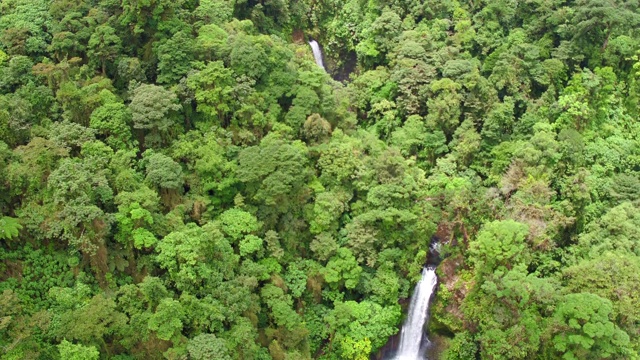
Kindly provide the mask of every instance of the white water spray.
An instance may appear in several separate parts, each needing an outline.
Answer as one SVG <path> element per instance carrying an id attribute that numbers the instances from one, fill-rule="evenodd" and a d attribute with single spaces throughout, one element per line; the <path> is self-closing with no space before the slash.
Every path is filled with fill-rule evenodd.
<path id="1" fill-rule="evenodd" d="M 322 52 L 318 43 L 314 40 L 310 40 L 309 43 L 312 49 L 313 55 L 317 65 L 323 69 L 324 69 L 324 67 L 322 57 Z"/>
<path id="2" fill-rule="evenodd" d="M 395 360 L 422 360 L 423 358 L 420 352 L 422 336 L 423 336 L 423 328 L 428 315 L 429 301 L 437 283 L 437 276 L 433 267 L 425 267 L 422 272 L 422 276 L 415 289 L 411 299 L 408 316 L 402 328 L 401 332 L 400 345 L 396 354 Z"/>

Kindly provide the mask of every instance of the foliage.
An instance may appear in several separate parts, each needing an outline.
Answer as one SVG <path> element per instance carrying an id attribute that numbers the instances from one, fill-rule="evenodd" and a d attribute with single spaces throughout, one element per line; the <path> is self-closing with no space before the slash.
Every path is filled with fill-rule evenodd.
<path id="1" fill-rule="evenodd" d="M 13 238 L 18 236 L 19 231 L 22 227 L 17 219 L 5 216 L 5 217 L 0 218 L 0 239 L 4 239 L 9 240 Z"/>
<path id="2" fill-rule="evenodd" d="M 439 242 L 438 288 L 431 309 L 430 334 L 442 359 L 637 359 L 640 352 L 640 278 L 640 122 L 640 7 L 637 0 L 460 1 L 158 0 L 133 1 L 5 0 L 0 5 L 0 344 L 3 359 L 371 359 L 399 329 L 403 309 L 425 263 L 434 259 L 431 243 Z M 325 70 L 317 66 L 307 42 L 313 39 L 322 45 Z"/>
<path id="3" fill-rule="evenodd" d="M 60 353 L 60 357 L 64 359 L 75 360 L 95 360 L 99 359 L 99 354 L 98 350 L 94 347 L 87 347 L 80 345 L 73 344 L 65 340 L 63 340 L 58 346 Z"/>

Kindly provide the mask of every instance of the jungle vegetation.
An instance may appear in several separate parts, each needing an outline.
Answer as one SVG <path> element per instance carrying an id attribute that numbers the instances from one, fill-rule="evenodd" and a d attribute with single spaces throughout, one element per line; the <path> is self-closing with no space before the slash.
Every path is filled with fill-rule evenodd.
<path id="1" fill-rule="evenodd" d="M 401 326 L 404 305 L 419 277 L 432 240 L 442 245 L 438 287 L 429 327 L 442 348 L 441 359 L 637 359 L 640 352 L 640 59 L 640 3 L 636 0 L 0 0 L 0 359 L 124 360 L 143 359 L 365 360 L 374 355 Z M 314 38 L 323 46 L 328 72 L 316 65 L 306 40 Z"/>

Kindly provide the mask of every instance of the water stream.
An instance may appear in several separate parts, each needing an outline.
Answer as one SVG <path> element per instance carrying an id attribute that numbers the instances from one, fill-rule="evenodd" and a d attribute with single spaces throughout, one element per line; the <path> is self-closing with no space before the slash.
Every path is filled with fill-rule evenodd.
<path id="1" fill-rule="evenodd" d="M 421 279 L 418 283 L 411 298 L 408 315 L 402 328 L 399 348 L 396 353 L 395 360 L 423 360 L 424 358 L 421 352 L 421 344 L 423 337 L 423 328 L 428 316 L 429 301 L 437 283 L 437 278 L 434 267 L 424 267 Z"/>
<path id="2" fill-rule="evenodd" d="M 317 65 L 323 69 L 324 69 L 322 54 L 322 52 L 318 43 L 314 40 L 310 40 L 309 43 L 312 49 L 313 55 Z"/>

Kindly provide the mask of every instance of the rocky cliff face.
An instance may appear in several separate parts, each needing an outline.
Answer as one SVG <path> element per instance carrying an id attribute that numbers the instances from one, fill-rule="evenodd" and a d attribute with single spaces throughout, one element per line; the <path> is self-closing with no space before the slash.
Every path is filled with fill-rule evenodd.
<path id="1" fill-rule="evenodd" d="M 438 358 L 438 354 L 447 347 L 448 339 L 452 337 L 457 332 L 462 331 L 464 320 L 463 313 L 461 307 L 463 300 L 472 287 L 473 281 L 470 273 L 460 270 L 464 265 L 464 260 L 461 254 L 442 260 L 437 269 L 439 281 L 439 285 L 436 296 L 431 308 L 431 316 L 429 326 L 429 332 L 432 336 L 433 345 L 429 352 L 433 354 L 432 358 Z"/>

